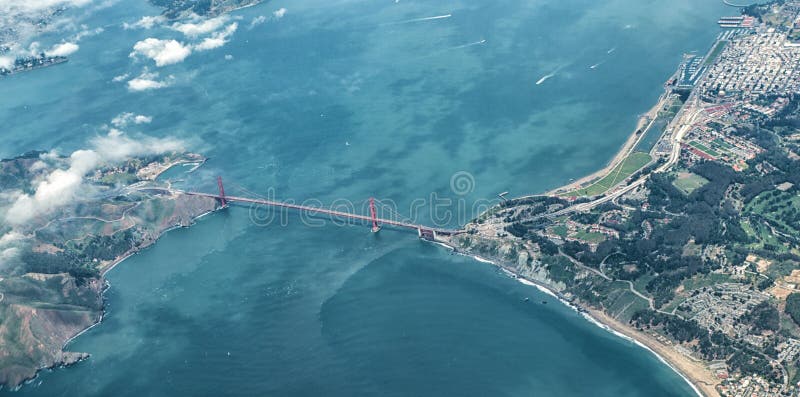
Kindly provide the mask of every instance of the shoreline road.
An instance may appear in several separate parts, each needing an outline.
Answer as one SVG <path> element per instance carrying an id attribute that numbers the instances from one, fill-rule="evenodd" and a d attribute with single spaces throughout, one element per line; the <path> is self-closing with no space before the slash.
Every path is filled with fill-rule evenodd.
<path id="1" fill-rule="evenodd" d="M 667 128 L 666 131 L 676 131 L 669 137 L 662 137 L 661 140 L 669 139 L 672 144 L 672 150 L 667 161 L 653 172 L 665 172 L 675 165 L 680 160 L 681 146 L 682 140 L 695 124 L 704 110 L 699 104 L 697 98 L 693 96 L 687 100 L 686 104 L 676 116 Z M 602 197 L 592 201 L 571 206 L 562 210 L 549 214 L 537 216 L 523 221 L 534 221 L 545 217 L 552 218 L 575 212 L 587 211 L 597 206 L 616 199 L 642 185 L 647 181 L 649 174 L 645 174 L 636 180 Z"/>
<path id="2" fill-rule="evenodd" d="M 694 98 L 691 105 L 684 107 L 680 114 L 675 119 L 680 126 L 671 138 L 669 138 L 672 144 L 672 151 L 668 160 L 661 166 L 656 169 L 655 172 L 665 172 L 674 166 L 680 158 L 681 148 L 681 143 L 684 137 L 691 129 L 703 111 L 703 108 L 697 106 L 697 102 Z M 646 174 L 626 186 L 619 189 L 603 197 L 593 201 L 575 206 L 569 208 L 575 211 L 584 211 L 617 198 L 644 184 L 647 180 L 650 174 Z"/>
<path id="3" fill-rule="evenodd" d="M 669 93 L 664 93 L 659 98 L 655 106 L 642 115 L 634 131 L 628 138 L 620 149 L 605 167 L 590 174 L 573 181 L 568 184 L 546 192 L 545 195 L 556 195 L 579 189 L 582 185 L 602 178 L 611 172 L 630 155 L 647 134 L 643 133 L 647 131 L 657 122 L 659 110 L 667 104 L 670 97 Z M 534 195 L 521 197 L 532 197 Z"/>

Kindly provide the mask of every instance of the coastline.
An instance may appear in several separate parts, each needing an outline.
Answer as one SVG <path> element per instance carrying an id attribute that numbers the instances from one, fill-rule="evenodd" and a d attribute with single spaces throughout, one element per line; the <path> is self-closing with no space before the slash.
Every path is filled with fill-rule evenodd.
<path id="1" fill-rule="evenodd" d="M 719 397 L 720 395 L 716 388 L 721 382 L 702 360 L 694 359 L 680 352 L 671 345 L 663 343 L 656 338 L 615 319 L 601 310 L 583 306 L 565 298 L 559 291 L 545 281 L 532 280 L 520 275 L 514 267 L 505 265 L 502 260 L 496 262 L 471 252 L 462 252 L 448 240 L 443 241 L 437 238 L 434 242 L 447 247 L 460 255 L 469 256 L 479 262 L 495 265 L 509 276 L 526 285 L 535 287 L 541 292 L 556 298 L 563 304 L 578 312 L 589 322 L 648 351 L 678 374 L 694 391 L 698 397 Z M 603 178 L 624 161 L 635 149 L 658 118 L 659 113 L 670 98 L 669 91 L 666 91 L 658 97 L 658 102 L 639 118 L 635 128 L 605 167 L 542 194 L 526 195 L 515 199 L 522 199 L 540 196 L 557 196 L 577 190 Z M 678 114 L 683 111 L 683 106 Z"/>
<path id="2" fill-rule="evenodd" d="M 494 265 L 508 275 L 524 285 L 531 286 L 543 293 L 555 298 L 562 304 L 581 314 L 584 319 L 616 336 L 629 341 L 648 351 L 678 374 L 695 392 L 698 397 L 718 397 L 719 395 L 715 387 L 719 382 L 708 369 L 699 362 L 693 361 L 669 346 L 663 344 L 654 338 L 643 333 L 611 317 L 600 310 L 584 307 L 568 300 L 550 285 L 536 280 L 532 280 L 522 276 L 513 269 L 491 260 L 472 253 L 464 253 L 448 243 L 438 240 L 434 243 L 450 248 L 459 255 L 468 256 L 481 263 Z"/>
<path id="3" fill-rule="evenodd" d="M 468 256 L 479 262 L 496 266 L 511 277 L 526 285 L 535 287 L 539 291 L 558 299 L 560 303 L 580 313 L 586 320 L 618 337 L 629 341 L 648 351 L 673 370 L 693 389 L 698 397 L 719 397 L 719 393 L 715 387 L 721 382 L 701 362 L 692 360 L 671 347 L 662 343 L 653 337 L 637 330 L 615 319 L 598 309 L 587 308 L 568 300 L 551 286 L 543 282 L 529 279 L 521 275 L 513 268 L 470 252 L 462 252 L 450 242 L 436 239 L 434 243 L 444 246 L 458 254 Z M 629 155 L 641 140 L 645 134 L 636 132 L 640 130 L 643 132 L 650 128 L 657 118 L 658 113 L 668 96 L 661 95 L 657 103 L 641 117 L 634 131 L 627 139 L 619 150 L 605 167 L 579 179 L 545 193 L 548 196 L 558 195 L 577 189 L 582 185 L 601 178 L 613 169 Z M 520 196 L 520 198 L 532 197 L 537 195 Z M 646 117 L 650 117 L 649 123 Z"/>
<path id="4" fill-rule="evenodd" d="M 99 282 L 103 283 L 98 295 L 102 302 L 99 312 L 99 317 L 91 324 L 65 340 L 61 345 L 60 352 L 63 356 L 61 360 L 49 366 L 45 365 L 37 368 L 33 376 L 24 380 L 12 390 L 18 390 L 24 385 L 29 384 L 37 379 L 41 371 L 58 367 L 68 367 L 91 357 L 90 353 L 70 352 L 66 350 L 67 346 L 76 339 L 102 323 L 106 315 L 106 311 L 104 294 L 111 287 L 105 277 L 107 273 L 132 256 L 153 245 L 167 233 L 178 228 L 187 228 L 194 224 L 200 219 L 223 208 L 214 206 L 214 208 L 203 212 L 191 218 L 189 225 L 177 224 L 160 231 L 157 236 L 140 247 L 134 248 L 120 256 L 103 265 L 99 272 Z M 182 164 L 195 164 L 189 173 L 196 171 L 208 160 L 201 156 L 195 159 L 182 157 L 168 163 L 156 165 L 153 169 L 145 169 L 141 176 L 143 180 L 154 180 L 173 167 Z M 70 360 L 65 359 L 67 355 L 71 355 L 75 358 Z"/>
<path id="5" fill-rule="evenodd" d="M 103 284 L 103 288 L 100 292 L 100 297 L 103 303 L 100 310 L 99 317 L 95 322 L 67 339 L 61 346 L 61 352 L 66 353 L 67 346 L 76 339 L 102 323 L 106 315 L 106 311 L 104 294 L 111 286 L 105 278 L 106 274 L 115 268 L 129 258 L 143 250 L 153 245 L 167 233 L 176 229 L 190 227 L 188 226 L 175 225 L 162 231 L 151 243 L 128 252 L 110 262 L 108 266 L 101 270 L 100 275 L 100 280 Z M 38 377 L 41 371 L 58 367 L 68 367 L 74 365 L 91 357 L 91 353 L 75 353 L 80 355 L 79 359 L 69 362 L 62 362 L 52 366 L 44 366 L 37 369 L 34 376 L 26 380 L 13 390 L 18 390 L 23 385 L 35 381 Z M 193 218 L 191 223 L 193 224 L 200 219 L 210 214 L 217 212 L 220 208 L 207 211 Z"/>
<path id="6" fill-rule="evenodd" d="M 656 104 L 640 117 L 633 132 L 628 137 L 621 147 L 606 165 L 601 169 L 544 193 L 543 195 L 555 196 L 579 189 L 584 185 L 590 184 L 595 181 L 599 180 L 612 171 L 630 155 L 645 136 L 645 132 L 654 124 L 658 117 L 659 111 L 669 96 L 665 93 L 658 97 Z M 524 196 L 519 198 L 532 197 L 530 196 Z"/>
<path id="7" fill-rule="evenodd" d="M 587 314 L 600 324 L 608 328 L 609 332 L 621 337 L 632 341 L 641 347 L 649 351 L 680 375 L 694 390 L 701 397 L 720 396 L 715 387 L 720 381 L 700 362 L 694 361 L 669 346 L 665 345 L 654 338 L 627 325 L 611 317 L 602 311 L 594 309 L 589 309 Z"/>

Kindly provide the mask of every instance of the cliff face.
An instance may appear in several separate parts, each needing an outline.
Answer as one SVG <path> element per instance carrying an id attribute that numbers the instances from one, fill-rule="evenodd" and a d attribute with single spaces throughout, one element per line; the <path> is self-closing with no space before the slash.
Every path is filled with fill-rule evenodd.
<path id="1" fill-rule="evenodd" d="M 548 265 L 541 260 L 542 255 L 530 244 L 526 243 L 476 234 L 460 235 L 445 238 L 443 241 L 461 252 L 471 255 L 475 255 L 490 260 L 499 266 L 521 277 L 539 284 L 559 293 L 564 293 L 568 286 L 564 281 L 555 279 L 548 269 Z M 575 277 L 581 278 L 585 274 L 576 274 Z"/>

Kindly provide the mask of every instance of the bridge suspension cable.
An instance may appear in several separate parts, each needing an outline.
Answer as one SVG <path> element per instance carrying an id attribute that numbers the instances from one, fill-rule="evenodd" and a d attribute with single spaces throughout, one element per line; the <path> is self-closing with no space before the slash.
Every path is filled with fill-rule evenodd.
<path id="1" fill-rule="evenodd" d="M 452 235 L 464 233 L 464 230 L 458 230 L 434 228 L 418 224 L 407 218 L 403 219 L 394 207 L 374 198 L 368 199 L 370 215 L 363 215 L 318 207 L 277 201 L 266 198 L 253 198 L 232 196 L 226 195 L 221 177 L 217 177 L 218 194 L 214 194 L 186 191 L 179 192 L 189 195 L 213 198 L 219 201 L 223 209 L 230 203 L 247 203 L 294 210 L 306 212 L 312 215 L 324 214 L 341 219 L 371 223 L 373 232 L 377 232 L 383 224 L 400 228 L 416 230 L 421 238 L 435 240 L 437 234 Z M 246 194 L 259 197 L 260 195 L 241 186 L 234 184 L 240 190 Z M 378 208 L 388 213 L 391 218 L 378 217 Z"/>

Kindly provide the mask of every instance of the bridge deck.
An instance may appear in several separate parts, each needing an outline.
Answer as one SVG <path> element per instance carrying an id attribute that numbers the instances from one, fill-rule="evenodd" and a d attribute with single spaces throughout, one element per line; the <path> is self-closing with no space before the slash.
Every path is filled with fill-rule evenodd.
<path id="1" fill-rule="evenodd" d="M 184 194 L 213 198 L 221 201 L 247 203 L 256 204 L 307 212 L 311 214 L 323 214 L 341 218 L 342 219 L 349 219 L 367 222 L 372 222 L 373 218 L 369 216 L 348 213 L 339 211 L 288 203 L 269 200 L 245 198 L 246 197 L 226 196 L 222 197 L 216 194 L 212 194 L 195 192 L 180 192 Z M 387 225 L 401 228 L 417 230 L 427 230 L 435 232 L 442 235 L 453 235 L 462 233 L 465 231 L 447 229 L 433 228 L 422 225 L 388 219 L 377 218 L 377 222 L 382 225 Z"/>

